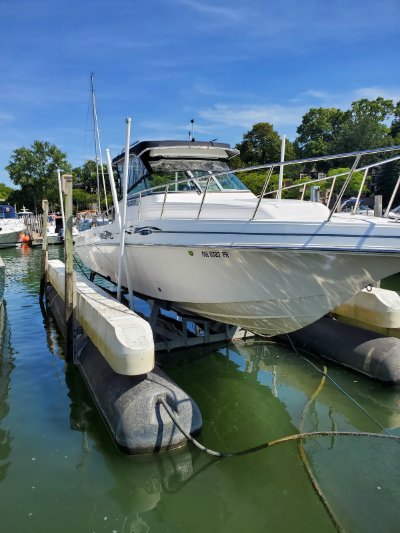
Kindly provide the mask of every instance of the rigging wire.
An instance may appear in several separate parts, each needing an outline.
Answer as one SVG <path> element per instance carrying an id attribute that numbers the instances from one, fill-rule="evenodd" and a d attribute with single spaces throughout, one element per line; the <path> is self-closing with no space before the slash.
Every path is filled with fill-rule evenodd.
<path id="1" fill-rule="evenodd" d="M 94 76 L 92 72 L 91 77 L 92 108 L 93 113 L 94 129 L 95 155 L 96 153 L 96 170 L 98 193 L 98 207 L 99 213 L 101 212 L 100 195 L 99 165 L 101 173 L 105 199 L 106 211 L 108 211 L 108 205 L 107 196 L 104 173 L 104 169 L 101 148 L 99 127 L 98 122 L 98 118 L 96 106 L 96 101 L 94 87 Z"/>

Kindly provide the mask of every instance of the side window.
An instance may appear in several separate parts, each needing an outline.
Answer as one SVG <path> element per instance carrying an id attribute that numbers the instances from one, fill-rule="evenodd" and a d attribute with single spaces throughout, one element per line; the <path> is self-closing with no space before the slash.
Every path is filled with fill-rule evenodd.
<path id="1" fill-rule="evenodd" d="M 147 174 L 147 170 L 141 160 L 135 155 L 131 155 L 129 158 L 128 175 L 128 192 L 137 192 L 144 189 L 145 187 L 143 179 Z M 121 182 L 121 191 L 123 188 L 124 162 L 120 162 L 118 165 L 118 172 Z"/>
<path id="2" fill-rule="evenodd" d="M 129 158 L 128 181 L 128 190 L 141 179 L 147 174 L 147 170 L 141 160 L 137 157 L 133 155 Z"/>

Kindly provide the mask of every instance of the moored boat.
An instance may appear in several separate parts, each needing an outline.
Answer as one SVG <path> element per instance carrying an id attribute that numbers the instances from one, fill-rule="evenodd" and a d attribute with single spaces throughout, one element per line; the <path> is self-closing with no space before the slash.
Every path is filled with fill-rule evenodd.
<path id="1" fill-rule="evenodd" d="M 21 237 L 25 229 L 26 229 L 23 221 L 18 218 L 14 207 L 10 205 L 5 204 L 0 206 L 0 248 L 12 247 L 18 245 L 21 241 Z"/>
<path id="2" fill-rule="evenodd" d="M 170 302 L 176 309 L 197 314 L 221 322 L 240 326 L 258 334 L 269 336 L 297 330 L 313 322 L 366 286 L 400 270 L 400 226 L 389 219 L 351 213 L 337 214 L 322 203 L 302 200 L 272 199 L 257 198 L 228 166 L 228 160 L 238 152 L 226 144 L 209 142 L 155 141 L 138 143 L 130 147 L 124 251 L 128 268 L 122 271 L 121 284 L 148 298 Z M 110 224 L 83 232 L 76 239 L 75 248 L 82 261 L 93 271 L 117 281 L 119 266 L 121 234 L 118 219 Z M 113 159 L 122 176 L 125 153 Z M 341 157 L 355 155 L 358 164 L 361 154 L 341 154 Z M 267 171 L 280 163 L 265 166 Z"/>

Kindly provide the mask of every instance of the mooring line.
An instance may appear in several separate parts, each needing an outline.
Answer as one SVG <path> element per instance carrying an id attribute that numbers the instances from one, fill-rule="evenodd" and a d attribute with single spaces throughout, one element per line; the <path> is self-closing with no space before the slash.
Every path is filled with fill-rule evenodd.
<path id="1" fill-rule="evenodd" d="M 266 442 L 261 444 L 244 450 L 231 452 L 222 452 L 210 449 L 203 445 L 193 437 L 184 429 L 179 420 L 178 416 L 169 405 L 164 398 L 160 397 L 157 401 L 162 405 L 172 420 L 188 441 L 192 442 L 200 450 L 214 457 L 222 458 L 226 458 L 245 455 L 286 442 L 295 441 L 309 437 L 328 436 L 343 436 L 366 437 L 379 438 L 400 441 L 400 436 L 384 433 L 386 434 L 369 432 L 343 431 L 322 431 L 304 432 L 290 435 Z"/>
<path id="2" fill-rule="evenodd" d="M 319 498 L 333 524 L 337 531 L 340 532 L 344 531 L 341 525 L 327 499 L 324 495 L 314 474 L 307 457 L 304 447 L 304 443 L 303 439 L 298 439 L 297 445 L 300 458 L 315 492 Z M 301 433 L 303 430 L 304 422 L 306 414 L 322 390 L 326 380 L 327 372 L 327 368 L 324 364 L 324 373 L 318 386 L 304 407 L 301 415 L 299 427 Z"/>

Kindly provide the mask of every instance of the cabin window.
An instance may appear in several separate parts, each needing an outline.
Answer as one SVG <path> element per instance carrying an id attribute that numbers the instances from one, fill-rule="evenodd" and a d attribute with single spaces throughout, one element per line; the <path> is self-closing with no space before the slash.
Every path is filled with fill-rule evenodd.
<path id="1" fill-rule="evenodd" d="M 221 186 L 223 190 L 248 190 L 247 188 L 234 173 L 230 172 L 225 174 L 217 176 L 216 178 Z"/>
<path id="2" fill-rule="evenodd" d="M 130 191 L 134 185 L 144 178 L 144 177 L 148 172 L 141 159 L 135 156 L 129 156 L 128 177 L 128 191 Z M 124 160 L 118 164 L 118 172 L 120 180 L 121 186 L 121 191 L 123 191 Z M 148 188 L 143 185 L 137 189 L 138 191 Z M 136 186 L 135 191 L 136 193 Z"/>

